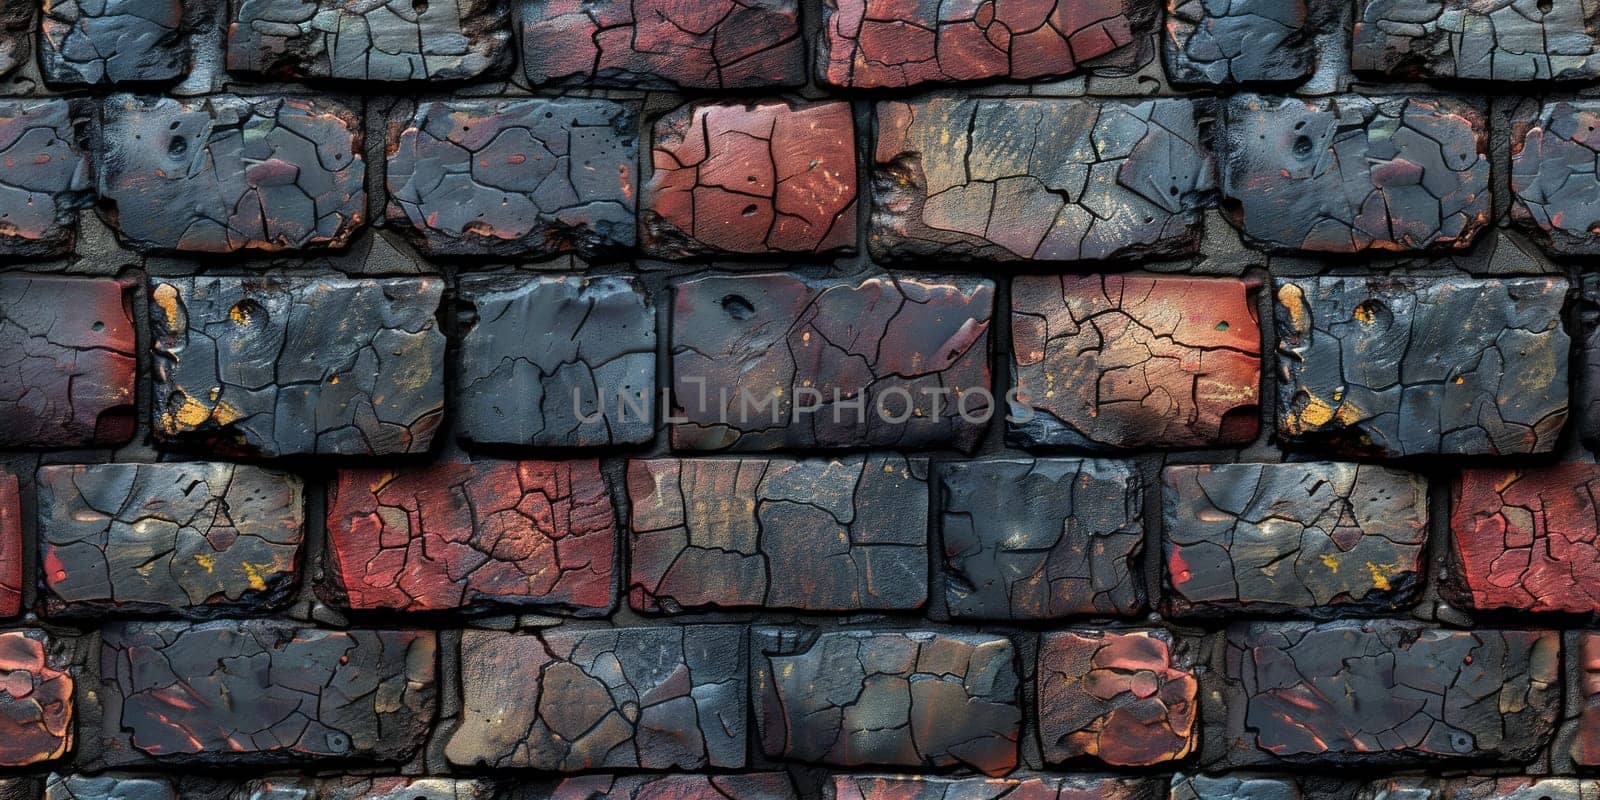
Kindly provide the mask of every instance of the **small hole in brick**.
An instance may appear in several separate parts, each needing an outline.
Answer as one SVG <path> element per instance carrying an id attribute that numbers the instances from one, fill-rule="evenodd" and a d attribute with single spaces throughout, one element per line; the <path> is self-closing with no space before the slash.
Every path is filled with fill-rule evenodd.
<path id="1" fill-rule="evenodd" d="M 758 209 L 756 205 L 752 204 L 744 208 L 742 214 L 746 217 L 751 217 L 755 215 Z"/>
<path id="2" fill-rule="evenodd" d="M 413 0 L 412 5 L 415 12 L 420 15 L 427 13 L 429 6 L 429 0 Z"/>
<path id="3" fill-rule="evenodd" d="M 91 327 L 93 331 L 98 332 L 103 331 L 105 327 L 104 323 L 100 321 L 95 321 Z"/>
<path id="4" fill-rule="evenodd" d="M 1300 158 L 1305 158 L 1311 155 L 1313 147 L 1310 137 L 1303 135 L 1296 137 L 1292 146 L 1294 155 Z"/>
<path id="5" fill-rule="evenodd" d="M 170 140 L 168 147 L 169 155 L 174 158 L 181 158 L 186 154 L 188 147 L 187 140 L 182 137 L 175 137 Z"/>
<path id="6" fill-rule="evenodd" d="M 755 314 L 754 306 L 745 298 L 739 295 L 727 295 L 721 299 L 720 303 L 725 312 L 733 319 L 737 321 L 745 321 Z"/>
<path id="7" fill-rule="evenodd" d="M 1537 9 L 1542 13 L 1545 14 L 1549 13 L 1553 8 L 1553 4 L 1552 0 L 1539 0 L 1536 4 Z M 1543 799 L 1548 800 L 1548 798 Z"/>

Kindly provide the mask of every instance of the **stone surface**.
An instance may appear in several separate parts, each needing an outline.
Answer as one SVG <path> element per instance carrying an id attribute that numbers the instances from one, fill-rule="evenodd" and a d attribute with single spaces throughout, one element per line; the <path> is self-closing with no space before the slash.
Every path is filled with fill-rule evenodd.
<path id="1" fill-rule="evenodd" d="M 1476 2 L 1472 0 L 1359 0 L 1351 47 L 1351 67 L 1357 71 L 1397 78 L 1450 79 L 1493 81 L 1580 80 L 1600 77 L 1600 7 L 1592 0 L 1540 0 L 1536 2 Z"/>
<path id="2" fill-rule="evenodd" d="M 97 776 L 75 775 L 65 775 L 57 773 L 49 776 L 45 786 L 44 800 L 181 800 L 178 790 L 171 779 L 157 776 L 106 775 Z"/>
<path id="3" fill-rule="evenodd" d="M 1452 487 L 1451 547 L 1448 577 L 1458 605 L 1484 610 L 1549 611 L 1586 614 L 1594 611 L 1600 601 L 1600 515 L 1594 496 L 1600 488 L 1600 466 L 1587 463 L 1570 463 L 1514 470 L 1477 468 L 1462 470 Z"/>
<path id="4" fill-rule="evenodd" d="M 0 675 L 5 676 L 0 688 L 0 767 L 9 768 L 29 766 L 62 758 L 72 750 L 74 739 L 74 681 L 63 658 L 55 652 L 50 637 L 40 630 L 14 630 L 0 633 Z"/>
<path id="5" fill-rule="evenodd" d="M 444 285 L 439 279 L 259 278 L 156 278 L 151 281 L 152 331 L 155 341 L 154 425 L 157 441 L 210 448 L 220 452 L 273 457 L 302 454 L 385 455 L 426 452 L 444 411 L 443 364 L 445 341 L 436 317 Z"/>
<path id="6" fill-rule="evenodd" d="M 1158 800 L 1156 783 L 1148 778 L 1126 777 L 1048 775 L 1015 775 L 1005 778 L 867 775 L 834 775 L 832 800 L 998 800 L 1003 797 L 1012 800 Z"/>
<path id="7" fill-rule="evenodd" d="M 1296 783 L 1290 779 L 1258 776 L 1253 775 L 1209 777 L 1202 775 L 1187 775 L 1179 774 L 1173 776 L 1170 788 L 1169 800 L 1301 800 L 1302 795 Z M 1431 800 L 1429 796 L 1415 797 L 1405 794 L 1383 796 L 1374 800 Z"/>
<path id="8" fill-rule="evenodd" d="M 956 83 L 1003 79 L 1024 81 L 1068 75 L 1087 67 L 1118 61 L 1119 51 L 1134 50 L 1138 35 L 1150 16 L 1141 0 L 999 0 L 990 4 L 947 0 L 823 0 L 823 31 L 816 44 L 817 78 L 827 85 L 860 89 L 899 88 L 931 83 Z"/>
<path id="9" fill-rule="evenodd" d="M 1174 650 L 1173 638 L 1164 631 L 1060 631 L 1043 635 L 1038 656 L 1038 719 L 1045 761 L 1054 764 L 1087 758 L 1118 767 L 1148 766 L 1183 759 L 1198 745 L 1199 683 L 1191 669 Z"/>
<path id="10" fill-rule="evenodd" d="M 618 527 L 599 461 L 446 461 L 404 470 L 343 469 L 329 488 L 327 520 L 329 543 L 326 586 L 340 604 L 359 610 L 424 611 L 488 607 L 544 608 L 593 615 L 611 608 Z"/>
<path id="11" fill-rule="evenodd" d="M 0 617 L 14 617 L 20 613 L 23 599 L 24 565 L 25 560 L 19 482 L 16 476 L 0 470 Z"/>
<path id="12" fill-rule="evenodd" d="M 66 99 L 0 100 L 0 167 L 4 168 L 5 180 L 0 185 L 0 257 L 49 257 L 70 252 L 75 241 L 78 212 L 90 204 L 92 183 L 89 157 L 81 148 L 74 130 L 74 110 Z M 5 35 L 0 30 L 0 63 L 5 60 Z M 4 12 L 0 10 L 0 25 L 4 25 Z"/>
<path id="13" fill-rule="evenodd" d="M 1278 434 L 1288 443 L 1355 455 L 1398 457 L 1434 454 L 1499 455 L 1549 452 L 1556 444 L 1568 414 L 1568 339 L 1560 318 L 1569 284 L 1560 278 L 1489 280 L 1462 279 L 1332 277 L 1280 281 L 1277 285 L 1278 349 L 1282 373 L 1279 388 Z"/>
<path id="14" fill-rule="evenodd" d="M 656 394 L 656 310 L 652 299 L 633 277 L 565 276 L 465 277 L 460 280 L 460 299 L 464 307 L 457 360 L 456 433 L 463 440 L 481 444 L 580 447 L 646 443 L 654 437 Z"/>
<path id="15" fill-rule="evenodd" d="M 136 336 L 132 313 L 135 285 L 130 281 L 11 274 L 0 277 L 0 447 L 63 448 L 122 444 L 133 437 L 135 428 Z"/>
<path id="16" fill-rule="evenodd" d="M 27 60 L 29 53 L 29 34 L 33 27 L 36 4 L 31 0 L 0 0 L 0 78 L 5 76 Z"/>
<path id="17" fill-rule="evenodd" d="M 576 251 L 590 258 L 632 247 L 636 240 L 635 203 L 638 139 L 636 112 L 630 105 L 604 100 L 538 98 L 506 101 L 470 100 L 423 102 L 409 123 L 397 123 L 391 133 L 387 174 L 389 223 L 410 234 L 416 245 L 431 256 L 533 257 Z"/>
<path id="18" fill-rule="evenodd" d="M 1012 393 L 1007 439 L 1023 447 L 1060 446 L 1090 450 L 1226 446 L 1251 442 L 1259 431 L 1260 339 L 1253 281 L 1095 275 L 1027 275 L 1012 281 L 1012 349 L 1016 392 Z"/>
<path id="19" fill-rule="evenodd" d="M 226 66 L 233 73 L 294 79 L 321 78 L 361 81 L 451 81 L 501 75 L 509 71 L 513 57 L 511 46 L 510 0 L 393 0 L 359 3 L 342 0 L 234 0 L 228 32 Z"/>
<path id="20" fill-rule="evenodd" d="M 141 251 L 211 253 L 298 251 L 344 247 L 365 222 L 367 205 L 362 125 L 359 115 L 345 104 L 326 98 L 287 97 L 250 99 L 227 94 L 186 100 L 118 95 L 104 101 L 98 145 L 99 190 L 105 215 L 126 244 Z"/>
<path id="21" fill-rule="evenodd" d="M 552 800 L 712 800 L 793 800 L 798 796 L 791 778 L 781 771 L 729 775 L 600 775 L 569 778 L 562 781 L 548 797 Z"/>
<path id="22" fill-rule="evenodd" d="M 424 778 L 378 777 L 323 780 L 318 784 L 315 800 L 492 800 L 498 795 L 490 781 L 431 777 Z M 264 792 L 259 795 L 251 795 L 247 800 L 279 800 Z"/>
<path id="23" fill-rule="evenodd" d="M 1517 777 L 1463 777 L 1448 781 L 1437 795 L 1449 800 L 1592 800 L 1600 795 L 1600 783 L 1592 779 Z M 1428 800 L 1429 794 L 1419 794 L 1417 800 Z M 1401 800 L 1409 800 L 1413 795 L 1396 795 Z"/>
<path id="24" fill-rule="evenodd" d="M 1007 620 L 1043 620 L 1075 615 L 1129 616 L 1144 608 L 1144 598 L 1135 560 L 1143 547 L 1144 533 L 1141 486 L 1137 472 L 1129 461 L 1005 458 L 940 464 L 937 468 L 946 606 L 952 617 Z"/>
<path id="25" fill-rule="evenodd" d="M 993 310 L 994 282 L 984 279 L 898 274 L 859 278 L 809 278 L 793 273 L 699 277 L 674 286 L 672 344 L 674 414 L 688 421 L 672 425 L 672 445 L 679 449 L 751 451 L 783 448 L 950 447 L 968 451 L 978 443 L 995 400 L 990 392 L 989 331 Z"/>
<path id="26" fill-rule="evenodd" d="M 304 764 L 322 761 L 397 762 L 407 760 L 425 740 L 435 710 L 435 634 L 422 632 L 353 630 L 328 632 L 277 621 L 219 621 L 193 625 L 166 623 L 119 623 L 103 628 L 98 693 L 105 714 L 100 730 L 106 764 L 116 765 L 154 761 L 177 765 Z"/>
<path id="27" fill-rule="evenodd" d="M 99 616 L 124 612 L 170 615 L 261 612 L 283 605 L 298 586 L 300 550 L 305 531 L 302 479 L 286 473 L 249 466 L 214 463 L 47 465 L 37 472 L 42 600 L 48 613 Z"/>
<path id="28" fill-rule="evenodd" d="M 629 596 L 633 609 L 651 613 L 673 613 L 689 609 L 759 607 L 841 612 L 874 609 L 919 610 L 927 598 L 927 461 L 892 454 L 799 460 L 780 458 L 631 460 L 626 482 L 631 510 Z"/>
<path id="29" fill-rule="evenodd" d="M 1373 99 L 1357 96 L 1315 99 L 1271 98 L 1247 94 L 1235 96 L 1221 107 L 1218 161 L 1224 212 L 1249 239 L 1274 250 L 1343 253 L 1378 251 L 1460 250 L 1467 248 L 1491 220 L 1487 126 L 1481 110 L 1454 98 L 1398 97 Z"/>
<path id="30" fill-rule="evenodd" d="M 536 635 L 470 630 L 462 636 L 463 715 L 461 725 L 449 735 L 444 756 L 457 767 L 522 768 L 564 772 L 610 769 L 686 770 L 742 768 L 746 760 L 746 640 L 742 626 L 695 626 L 551 631 Z"/>
<path id="31" fill-rule="evenodd" d="M 655 124 L 651 155 L 653 173 L 642 189 L 641 238 L 647 252 L 672 259 L 711 254 L 819 253 L 853 248 L 857 230 L 857 178 L 853 113 L 848 102 L 799 103 L 767 101 L 756 103 L 705 103 L 686 105 L 662 117 Z"/>
<path id="32" fill-rule="evenodd" d="M 1581 277 L 1581 292 L 1578 298 L 1581 342 L 1573 365 L 1582 372 L 1578 377 L 1576 402 L 1579 407 L 1578 423 L 1583 442 L 1591 451 L 1600 451 L 1600 275 L 1586 274 Z"/>
<path id="33" fill-rule="evenodd" d="M 994 776 L 1007 774 L 1017 765 L 1021 715 L 1013 644 L 1006 637 L 973 633 L 945 634 L 921 631 L 811 631 L 767 629 L 756 632 L 760 651 L 755 661 L 755 715 L 767 757 L 842 767 L 891 766 L 936 769 L 963 767 Z"/>
<path id="34" fill-rule="evenodd" d="M 749 89 L 795 86 L 805 83 L 805 59 L 798 0 L 616 0 L 599 4 L 585 0 L 520 0 L 524 67 L 529 80 L 535 84 L 595 85 L 631 89 Z"/>
<path id="35" fill-rule="evenodd" d="M 170 81 L 184 76 L 190 58 L 183 24 L 184 0 L 43 0 L 39 41 L 42 72 L 48 82 L 69 86 L 87 86 L 122 83 L 146 83 Z"/>
<path id="36" fill-rule="evenodd" d="M 1164 470 L 1164 569 L 1169 609 L 1179 615 L 1233 616 L 1240 613 L 1325 616 L 1397 611 L 1410 604 L 1423 580 L 1428 520 L 1428 486 L 1425 477 L 1379 466 L 1342 463 L 1178 465 Z"/>
<path id="37" fill-rule="evenodd" d="M 876 107 L 877 132 L 872 159 L 873 213 L 869 245 L 880 260 L 1082 261 L 1169 257 L 1193 252 L 1200 241 L 1202 207 L 1209 204 L 1213 187 L 1212 160 L 1203 146 L 1192 102 L 1175 98 L 1134 103 L 1081 99 L 1025 99 L 940 93 L 920 100 L 880 102 Z"/>
<path id="38" fill-rule="evenodd" d="M 1227 86 L 1240 84 L 1297 82 L 1310 76 L 1314 65 L 1313 31 L 1309 29 L 1306 0 L 1166 0 L 1167 10 L 1163 53 L 1169 77 L 1174 83 L 1205 86 Z"/>
<path id="39" fill-rule="evenodd" d="M 1557 101 L 1531 107 L 1532 117 L 1517 119 L 1511 145 L 1511 220 L 1552 253 L 1559 255 L 1600 255 L 1600 140 L 1592 129 L 1600 125 L 1600 101 Z"/>
<path id="40" fill-rule="evenodd" d="M 1377 620 L 1324 623 L 1240 624 L 1228 630 L 1225 676 L 1227 684 L 1219 699 L 1228 710 L 1224 735 L 1227 751 L 1207 752 L 1208 761 L 1234 764 L 1297 763 L 1339 764 L 1422 763 L 1446 760 L 1528 761 L 1549 741 L 1560 704 L 1560 636 L 1551 632 L 1431 629 L 1417 623 Z"/>

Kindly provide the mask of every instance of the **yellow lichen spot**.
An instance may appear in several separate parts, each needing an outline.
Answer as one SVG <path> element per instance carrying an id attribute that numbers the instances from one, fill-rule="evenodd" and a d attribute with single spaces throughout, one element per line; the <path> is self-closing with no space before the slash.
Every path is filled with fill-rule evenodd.
<path id="1" fill-rule="evenodd" d="M 260 566 L 271 566 L 269 565 L 255 565 L 248 562 L 242 562 L 241 566 L 245 571 L 250 587 L 254 590 L 259 592 L 267 590 L 267 585 L 262 576 L 260 570 Z"/>
<path id="2" fill-rule="evenodd" d="M 1300 410 L 1298 414 L 1291 412 L 1288 420 L 1291 425 L 1312 428 L 1322 427 L 1334 419 L 1336 410 L 1334 406 L 1319 397 L 1308 395 L 1308 401 L 1304 408 Z"/>
<path id="3" fill-rule="evenodd" d="M 1277 293 L 1278 300 L 1289 314 L 1291 324 L 1294 329 L 1303 331 L 1308 329 L 1309 314 L 1305 302 L 1304 294 L 1300 287 L 1292 283 L 1285 283 L 1279 289 Z"/>
<path id="4" fill-rule="evenodd" d="M 1353 314 L 1354 319 L 1364 324 L 1371 324 L 1374 319 L 1374 314 L 1364 303 L 1356 307 Z"/>
<path id="5" fill-rule="evenodd" d="M 211 416 L 210 410 L 203 404 L 188 395 L 184 395 L 182 404 L 172 416 L 178 423 L 185 427 L 196 427 L 206 422 Z"/>
<path id="6" fill-rule="evenodd" d="M 218 425 L 229 425 L 244 417 L 237 409 L 226 403 L 218 403 L 212 411 L 212 417 Z"/>
<path id="7" fill-rule="evenodd" d="M 335 374 L 329 377 L 329 383 L 332 385 L 338 385 L 340 381 L 339 380 L 339 375 Z"/>
<path id="8" fill-rule="evenodd" d="M 1339 561 L 1334 555 L 1324 554 L 1319 557 L 1323 564 L 1332 572 L 1337 573 L 1339 566 Z"/>
<path id="9" fill-rule="evenodd" d="M 215 556 L 207 554 L 195 554 L 193 557 L 198 564 L 209 573 L 213 572 L 215 565 Z"/>
<path id="10" fill-rule="evenodd" d="M 1465 380 L 1464 376 L 1457 376 L 1454 380 L 1455 385 L 1460 385 L 1464 384 Z"/>
<path id="11" fill-rule="evenodd" d="M 1374 587 L 1381 591 L 1389 591 L 1393 588 L 1389 579 L 1398 569 L 1391 565 L 1379 565 L 1368 561 L 1367 566 L 1370 573 Z"/>
<path id="12" fill-rule="evenodd" d="M 151 297 L 168 321 L 175 321 L 179 319 L 178 302 L 178 293 L 176 287 L 167 283 L 161 283 L 154 289 Z"/>
<path id="13" fill-rule="evenodd" d="M 229 312 L 229 317 L 231 321 L 237 324 L 248 324 L 249 320 L 239 305 L 234 305 Z"/>

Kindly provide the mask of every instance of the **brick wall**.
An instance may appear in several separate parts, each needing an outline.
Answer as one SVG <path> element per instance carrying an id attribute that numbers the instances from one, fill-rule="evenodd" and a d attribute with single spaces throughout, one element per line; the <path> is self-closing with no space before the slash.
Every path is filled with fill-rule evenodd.
<path id="1" fill-rule="evenodd" d="M 1600 2 L 1580 0 L 546 0 L 0 0 L 0 798 L 651 799 L 1464 800 L 1600 798 L 1600 471 L 1588 448 L 1600 442 L 1600 282 L 1586 269 L 1600 242 Z"/>

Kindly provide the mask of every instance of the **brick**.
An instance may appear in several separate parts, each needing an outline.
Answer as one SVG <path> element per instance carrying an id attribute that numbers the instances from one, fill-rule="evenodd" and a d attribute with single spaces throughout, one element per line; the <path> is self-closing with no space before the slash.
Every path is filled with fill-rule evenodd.
<path id="1" fill-rule="evenodd" d="M 1412 603 L 1423 580 L 1428 518 L 1427 480 L 1419 475 L 1378 466 L 1341 463 L 1180 465 L 1164 469 L 1164 558 L 1169 610 L 1178 615 L 1233 616 L 1241 613 L 1325 617 L 1334 615 L 1397 611 Z"/>
<path id="2" fill-rule="evenodd" d="M 20 486 L 17 476 L 0 470 L 0 617 L 15 617 L 21 612 L 24 577 L 23 565 L 25 560 L 20 499 Z"/>
<path id="3" fill-rule="evenodd" d="M 61 759 L 71 751 L 74 741 L 74 682 L 64 655 L 58 652 L 48 634 L 39 630 L 14 630 L 0 633 L 0 673 L 5 676 L 4 686 L 0 686 L 0 767 L 22 767 Z"/>
<path id="4" fill-rule="evenodd" d="M 1080 261 L 1174 257 L 1194 252 L 1200 240 L 1202 207 L 1210 202 L 1213 181 L 1211 157 L 1203 147 L 1191 100 L 1167 99 L 1132 103 L 1083 99 L 1026 99 L 941 93 L 922 100 L 879 102 L 872 170 L 873 212 L 869 244 L 879 260 Z"/>
<path id="5" fill-rule="evenodd" d="M 442 0 L 354 4 L 340 0 L 236 0 L 228 29 L 226 64 L 231 73 L 293 79 L 332 79 L 362 81 L 452 81 L 505 75 L 514 59 L 511 47 L 510 0 Z"/>
<path id="6" fill-rule="evenodd" d="M 132 317 L 134 285 L 132 281 L 13 275 L 0 277 L 0 447 L 66 448 L 115 445 L 130 441 L 135 429 L 136 332 Z"/>
<path id="7" fill-rule="evenodd" d="M 1578 297 L 1580 328 L 1582 337 L 1573 366 L 1581 371 L 1577 383 L 1575 402 L 1579 407 L 1577 421 L 1584 445 L 1591 450 L 1600 450 L 1600 275 L 1584 274 L 1581 278 L 1581 292 Z"/>
<path id="8" fill-rule="evenodd" d="M 38 523 L 43 604 L 47 613 L 98 616 L 123 612 L 193 615 L 260 612 L 284 605 L 299 584 L 298 560 L 304 535 L 303 485 L 296 475 L 249 466 L 214 463 L 47 465 L 38 471 Z"/>
<path id="9" fill-rule="evenodd" d="M 1474 776 L 1448 780 L 1438 795 L 1449 800 L 1591 800 L 1600 794 L 1600 783 L 1592 779 L 1521 777 L 1478 777 Z"/>
<path id="10" fill-rule="evenodd" d="M 795 86 L 805 84 L 804 51 L 797 0 L 699 0 L 688 4 L 677 0 L 621 0 L 600 4 L 579 0 L 520 0 L 524 67 L 531 83 L 604 86 L 628 89 L 747 89 Z"/>
<path id="11" fill-rule="evenodd" d="M 146 83 L 172 81 L 186 74 L 190 52 L 184 29 L 184 0 L 44 0 L 39 41 L 42 72 L 46 82 L 66 86 L 90 86 L 121 83 Z"/>
<path id="12" fill-rule="evenodd" d="M 0 78 L 5 76 L 28 59 L 29 53 L 29 33 L 33 27 L 36 4 L 30 0 L 0 0 Z"/>
<path id="13" fill-rule="evenodd" d="M 319 781 L 313 800 L 493 800 L 497 795 L 490 781 L 436 777 L 411 778 L 403 777 L 372 777 L 368 778 L 341 778 Z M 277 800 L 267 793 L 251 794 L 248 800 Z"/>
<path id="14" fill-rule="evenodd" d="M 1254 298 L 1258 286 L 1252 281 L 1103 275 L 1028 275 L 1012 281 L 1012 335 L 1015 383 L 1007 431 L 1008 441 L 1023 447 L 1068 447 L 1097 451 L 1155 447 L 1174 448 L 1238 445 L 1253 441 L 1259 429 L 1260 335 Z"/>
<path id="15" fill-rule="evenodd" d="M 1557 101 L 1534 107 L 1530 115 L 1516 119 L 1511 142 L 1511 219 L 1549 252 L 1560 255 L 1600 255 L 1600 177 L 1594 165 L 1600 158 L 1600 143 L 1591 130 L 1600 123 L 1600 101 Z"/>
<path id="16" fill-rule="evenodd" d="M 857 181 L 854 120 L 849 102 L 800 103 L 768 101 L 756 103 L 702 103 L 687 105 L 665 115 L 655 124 L 651 158 L 654 172 L 642 189 L 641 238 L 646 251 L 669 259 L 722 254 L 819 253 L 852 249 L 856 239 Z"/>
<path id="17" fill-rule="evenodd" d="M 827 459 L 653 459 L 629 461 L 627 483 L 631 510 L 629 591 L 632 608 L 649 613 L 674 613 L 689 609 L 759 607 L 841 612 L 920 609 L 927 598 L 927 461 L 893 455 L 856 455 Z"/>
<path id="18" fill-rule="evenodd" d="M 90 205 L 92 183 L 89 157 L 81 148 L 74 130 L 74 111 L 70 102 L 62 99 L 0 101 L 0 163 L 7 177 L 0 187 L 0 256 L 37 258 L 62 255 L 73 249 L 78 212 Z M 0 40 L 0 60 L 5 59 L 5 44 Z M 0 25 L 4 25 L 4 12 L 0 10 Z"/>
<path id="19" fill-rule="evenodd" d="M 1434 629 L 1410 622 L 1374 620 L 1325 623 L 1239 624 L 1228 629 L 1224 689 L 1219 700 L 1229 711 L 1223 736 L 1227 750 L 1207 751 L 1207 759 L 1231 764 L 1310 763 L 1326 766 L 1349 764 L 1410 764 L 1452 760 L 1526 762 L 1550 740 L 1560 704 L 1560 639 L 1557 633 L 1479 628 L 1469 631 Z"/>
<path id="20" fill-rule="evenodd" d="M 488 631 L 467 631 L 462 640 L 463 713 L 461 725 L 449 736 L 444 756 L 457 767 L 522 768 L 566 772 L 602 769 L 689 770 L 744 767 L 746 755 L 746 640 L 741 626 L 696 626 L 549 631 L 536 636 Z"/>
<path id="21" fill-rule="evenodd" d="M 410 469 L 342 469 L 329 489 L 327 520 L 329 552 L 325 585 L 339 603 L 358 610 L 425 611 L 495 607 L 550 609 L 592 615 L 611 608 L 617 528 L 609 493 L 598 461 L 481 461 L 444 461 Z"/>
<path id="22" fill-rule="evenodd" d="M 1044 759 L 1053 765 L 1087 758 L 1119 767 L 1147 766 L 1183 759 L 1198 745 L 1198 680 L 1175 647 L 1172 637 L 1164 631 L 1090 632 L 1060 631 L 1043 635 L 1038 656 L 1038 693 L 1037 708 Z"/>
<path id="23" fill-rule="evenodd" d="M 102 629 L 99 696 L 105 713 L 99 732 L 108 766 L 152 762 L 188 766 L 264 764 L 310 764 L 324 761 L 399 762 L 410 758 L 427 736 L 435 709 L 435 635 L 427 632 L 307 629 L 289 622 L 263 621 L 212 621 L 193 625 L 166 623 L 116 623 Z"/>
<path id="24" fill-rule="evenodd" d="M 1221 107 L 1218 160 L 1224 212 L 1248 239 L 1274 250 L 1339 253 L 1459 250 L 1467 248 L 1490 221 L 1488 130 L 1481 110 L 1453 98 L 1369 98 L 1354 96 L 1315 99 L 1271 98 L 1247 94 L 1235 96 Z"/>
<path id="25" fill-rule="evenodd" d="M 157 776 L 107 775 L 95 776 L 51 774 L 46 782 L 44 800 L 182 800 L 178 790 L 170 778 Z"/>
<path id="26" fill-rule="evenodd" d="M 1463 0 L 1359 0 L 1352 37 L 1350 66 L 1356 71 L 1394 78 L 1449 79 L 1492 81 L 1579 80 L 1600 76 L 1600 7 L 1587 0 L 1543 0 L 1536 4 L 1486 4 Z"/>
<path id="27" fill-rule="evenodd" d="M 834 775 L 832 800 L 993 800 L 1004 797 L 1013 800 L 1155 800 L 1157 788 L 1151 779 L 1136 777 L 1045 775 L 1015 775 L 1006 778 L 867 775 Z"/>
<path id="28" fill-rule="evenodd" d="M 1310 76 L 1315 63 L 1314 32 L 1309 27 L 1306 0 L 1237 0 L 1221 3 L 1198 0 L 1168 0 L 1163 51 L 1169 79 L 1179 85 L 1222 86 L 1257 83 L 1298 82 Z"/>
<path id="29" fill-rule="evenodd" d="M 1475 609 L 1590 614 L 1600 598 L 1600 518 L 1593 492 L 1600 488 L 1600 466 L 1587 463 L 1569 463 L 1545 467 L 1511 470 L 1472 468 L 1461 471 L 1452 487 L 1450 568 L 1445 574 L 1458 604 Z"/>
<path id="30" fill-rule="evenodd" d="M 988 349 L 995 283 L 986 279 L 899 274 L 858 278 L 810 278 L 789 272 L 754 275 L 713 276 L 683 281 L 674 286 L 672 341 L 675 416 L 687 420 L 671 425 L 672 445 L 677 449 L 752 451 L 783 448 L 950 447 L 968 451 L 978 444 L 993 406 Z"/>
<path id="31" fill-rule="evenodd" d="M 1132 464 L 1124 461 L 1008 458 L 942 463 L 937 466 L 946 605 L 951 616 L 959 618 L 1010 620 L 1043 620 L 1075 615 L 1129 616 L 1144 608 L 1144 598 L 1135 563 L 1144 541 L 1141 485 Z"/>
<path id="32" fill-rule="evenodd" d="M 636 113 L 631 106 L 604 100 L 542 98 L 512 101 L 465 100 L 422 103 L 408 124 L 396 125 L 390 136 L 387 175 L 389 198 L 387 214 L 390 224 L 408 233 L 419 248 L 431 256 L 535 257 L 575 251 L 591 259 L 633 247 L 636 241 L 635 194 L 638 143 Z"/>
<path id="33" fill-rule="evenodd" d="M 1153 9 L 1138 0 L 1014 0 L 992 3 L 950 3 L 943 0 L 823 0 L 823 32 L 817 43 L 817 79 L 830 86 L 862 89 L 907 87 L 933 83 L 955 83 L 1005 79 L 1022 81 L 1065 76 L 1091 66 L 1112 62 L 1124 67 Z"/>
<path id="34" fill-rule="evenodd" d="M 562 781 L 549 796 L 552 800 L 590 800 L 594 798 L 607 798 L 612 800 L 793 800 L 798 797 L 792 779 L 781 771 L 731 775 L 600 775 L 569 778 Z"/>
<path id="35" fill-rule="evenodd" d="M 380 455 L 427 452 L 444 410 L 443 365 L 445 342 L 436 318 L 444 286 L 440 278 L 374 279 L 263 277 L 259 278 L 158 278 L 151 280 L 152 324 L 156 353 L 154 401 L 156 440 L 168 444 L 203 447 L 225 453 L 269 457 L 303 454 Z"/>
<path id="36" fill-rule="evenodd" d="M 1172 777 L 1169 800 L 1285 800 L 1301 800 L 1302 795 L 1297 784 L 1292 779 L 1249 775 L 1238 776 L 1228 775 L 1213 777 L 1177 774 Z M 1385 796 L 1382 800 L 1431 800 L 1426 797 L 1416 798 L 1403 794 Z"/>
<path id="37" fill-rule="evenodd" d="M 1443 278 L 1336 277 L 1279 281 L 1277 285 L 1277 316 L 1281 373 L 1278 402 L 1278 433 L 1287 443 L 1354 455 L 1397 457 L 1434 454 L 1501 455 L 1550 452 L 1555 446 L 1568 414 L 1567 364 L 1570 341 L 1560 319 L 1569 284 L 1558 278 L 1487 280 Z"/>
<path id="38" fill-rule="evenodd" d="M 1568 747 L 1568 753 L 1575 763 L 1582 766 L 1600 765 L 1600 633 L 1589 631 L 1578 631 L 1567 634 L 1568 658 L 1576 664 L 1575 679 L 1569 690 L 1572 705 L 1576 707 L 1577 722 L 1574 735 Z"/>
<path id="39" fill-rule="evenodd" d="M 924 769 L 967 768 L 993 776 L 1008 774 L 1017 764 L 1021 714 L 1018 699 L 1019 686 L 1012 643 L 1003 636 L 905 631 L 850 630 L 823 632 L 767 629 L 756 632 L 761 645 L 755 671 L 755 715 L 767 757 L 841 767 L 892 766 Z"/>

